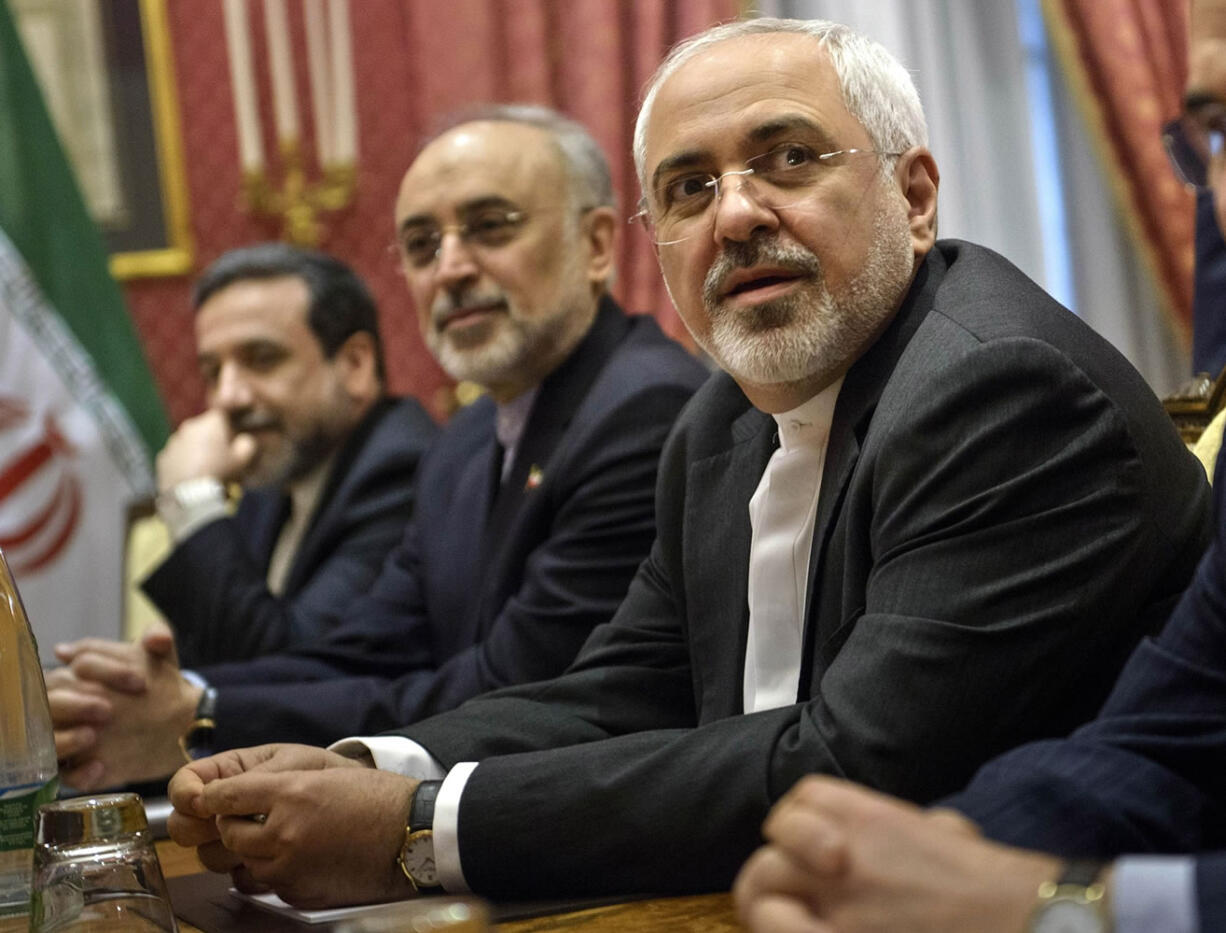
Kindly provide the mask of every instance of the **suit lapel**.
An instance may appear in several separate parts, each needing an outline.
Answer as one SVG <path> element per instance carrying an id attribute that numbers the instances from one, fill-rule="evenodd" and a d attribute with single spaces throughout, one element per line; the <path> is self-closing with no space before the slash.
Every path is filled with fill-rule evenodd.
<path id="1" fill-rule="evenodd" d="M 290 512 L 290 496 L 270 488 L 245 491 L 240 504 L 240 514 L 235 518 L 243 529 L 249 551 L 260 567 L 261 573 L 266 574 L 276 540 Z"/>
<path id="2" fill-rule="evenodd" d="M 806 624 L 802 657 L 799 700 L 807 700 L 814 673 L 815 641 L 825 636 L 819 630 L 821 623 L 831 630 L 845 620 L 839 618 L 815 619 L 815 606 L 830 602 L 821 598 L 822 587 L 841 587 L 842 567 L 825 567 L 830 548 L 831 536 L 842 514 L 842 504 L 859 456 L 861 445 L 881 395 L 909 341 L 933 305 L 935 292 L 946 268 L 943 258 L 934 249 L 926 258 L 898 312 L 881 336 L 848 371 L 836 404 L 827 448 L 810 557 L 805 614 Z"/>
<path id="3" fill-rule="evenodd" d="M 685 498 L 684 534 L 686 593 L 689 618 L 695 621 L 689 630 L 694 672 L 701 680 L 700 722 L 743 713 L 742 687 L 748 627 L 748 569 L 751 534 L 748 505 L 776 444 L 775 422 L 770 417 L 751 407 L 733 422 L 729 449 L 691 464 L 686 482 L 691 491 Z"/>
<path id="4" fill-rule="evenodd" d="M 499 488 L 484 536 L 484 551 L 487 558 L 500 551 L 526 499 L 535 496 L 551 469 L 552 457 L 575 413 L 609 357 L 630 328 L 631 322 L 609 298 L 603 298 L 592 327 L 572 353 L 542 384 L 517 447 L 510 472 Z"/>

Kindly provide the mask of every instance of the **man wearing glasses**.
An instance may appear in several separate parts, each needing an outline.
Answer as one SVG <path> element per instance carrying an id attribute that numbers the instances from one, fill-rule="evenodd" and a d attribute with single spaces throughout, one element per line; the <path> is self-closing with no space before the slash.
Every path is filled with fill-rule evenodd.
<path id="1" fill-rule="evenodd" d="M 489 394 L 455 415 L 420 465 L 414 517 L 367 594 L 336 616 L 332 634 L 289 652 L 198 669 L 207 686 L 184 678 L 165 658 L 136 656 L 132 646 L 91 644 L 71 658 L 77 678 L 110 683 L 76 695 L 52 690 L 51 700 L 64 781 L 82 790 L 168 775 L 191 755 L 276 739 L 326 744 L 349 733 L 392 728 L 454 706 L 483 691 L 557 675 L 567 666 L 593 627 L 611 617 L 654 537 L 654 486 L 662 444 L 678 412 L 709 373 L 647 316 L 626 316 L 607 294 L 619 226 L 608 167 L 600 148 L 582 127 L 542 107 L 502 107 L 471 114 L 427 143 L 403 179 L 395 212 L 399 257 L 426 343 L 450 376 L 482 385 Z"/>
<path id="2" fill-rule="evenodd" d="M 656 542 L 612 622 L 597 629 L 567 673 L 549 682 L 505 691 L 388 735 L 344 742 L 333 753 L 287 745 L 224 754 L 182 769 L 172 782 L 172 835 L 245 883 L 266 882 L 293 901 L 320 904 L 385 897 L 436 884 L 506 898 L 606 892 L 684 892 L 725 888 L 755 844 L 768 807 L 809 770 L 847 775 L 922 801 L 957 789 L 985 759 L 1028 738 L 1062 733 L 1095 714 L 1132 645 L 1163 618 L 1190 577 L 1207 535 L 1205 480 L 1148 387 L 1117 353 L 1000 257 L 967 243 L 935 241 L 937 174 L 917 96 L 906 70 L 876 44 L 834 23 L 758 20 L 718 27 L 675 49 L 650 85 L 634 137 L 644 212 L 674 304 L 697 340 L 726 371 L 705 384 L 680 418 L 661 460 Z M 340 826 L 369 827 L 341 840 Z"/>
<path id="3" fill-rule="evenodd" d="M 1226 928 L 1226 708 L 1226 500 L 1217 484 L 1215 537 L 1192 584 L 1159 637 L 1145 640 L 1134 654 L 1098 718 L 1065 740 L 1028 744 L 986 765 L 964 791 L 944 801 L 979 825 L 946 810 L 927 812 L 852 784 L 816 776 L 799 783 L 774 809 L 763 829 L 769 844 L 753 856 L 736 883 L 742 919 L 754 933 L 805 931 L 946 933 L 1025 931 L 1032 933 L 1215 933 Z M 1212 196 L 1219 227 L 1226 230 L 1223 170 L 1226 163 L 1226 1 L 1194 0 L 1185 113 L 1164 131 L 1174 170 L 1196 192 Z M 1183 852 L 1199 856 L 1124 854 Z M 1226 469 L 1219 454 L 1217 476 Z"/>

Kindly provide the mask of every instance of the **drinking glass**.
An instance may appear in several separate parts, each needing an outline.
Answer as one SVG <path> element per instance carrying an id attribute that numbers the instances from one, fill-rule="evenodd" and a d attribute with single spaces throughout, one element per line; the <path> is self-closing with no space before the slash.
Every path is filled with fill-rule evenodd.
<path id="1" fill-rule="evenodd" d="M 66 799 L 41 806 L 37 814 L 29 930 L 33 933 L 68 931 L 75 933 L 146 933 L 178 930 L 140 796 L 125 793 Z"/>

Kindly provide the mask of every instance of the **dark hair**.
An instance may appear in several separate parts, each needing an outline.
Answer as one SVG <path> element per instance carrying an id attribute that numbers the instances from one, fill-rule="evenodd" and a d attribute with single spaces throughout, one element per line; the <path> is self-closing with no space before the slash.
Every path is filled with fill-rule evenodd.
<path id="1" fill-rule="evenodd" d="M 379 331 L 377 307 L 365 284 L 347 265 L 323 252 L 301 248 L 279 242 L 271 242 L 229 250 L 211 264 L 198 279 L 192 292 L 192 306 L 197 310 L 214 294 L 238 281 L 293 276 L 303 281 L 309 292 L 308 323 L 320 344 L 325 358 L 331 359 L 352 334 L 362 332 L 370 334 L 374 344 L 376 372 L 381 383 L 385 378 L 382 343 Z"/>

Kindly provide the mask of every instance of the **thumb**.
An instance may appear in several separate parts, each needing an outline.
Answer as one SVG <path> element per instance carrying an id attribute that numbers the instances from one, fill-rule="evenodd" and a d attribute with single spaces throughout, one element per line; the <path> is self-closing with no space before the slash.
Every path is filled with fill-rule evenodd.
<path id="1" fill-rule="evenodd" d="M 251 464 L 257 453 L 257 444 L 255 438 L 250 433 L 239 433 L 234 436 L 229 445 L 229 451 L 232 469 L 231 473 L 236 474 L 240 473 Z"/>
<path id="2" fill-rule="evenodd" d="M 157 620 L 148 627 L 142 636 L 141 643 L 145 651 L 150 655 L 157 658 L 170 659 L 177 664 L 176 649 L 173 632 L 167 623 L 161 620 Z"/>

